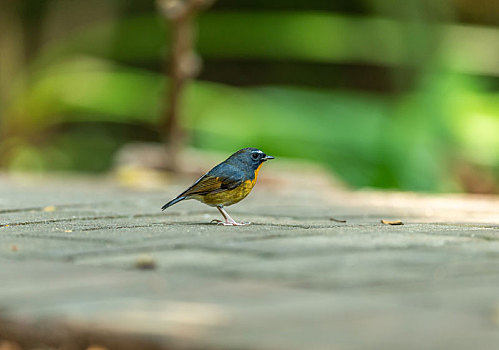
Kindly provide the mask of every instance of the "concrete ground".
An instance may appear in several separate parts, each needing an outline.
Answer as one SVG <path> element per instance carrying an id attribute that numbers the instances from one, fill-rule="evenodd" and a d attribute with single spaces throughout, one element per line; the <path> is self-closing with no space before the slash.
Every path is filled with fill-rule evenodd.
<path id="1" fill-rule="evenodd" d="M 499 349 L 499 198 L 455 195 L 432 196 L 401 193 L 339 190 L 312 176 L 298 176 L 287 183 L 265 175 L 248 198 L 227 210 L 235 219 L 253 222 L 247 227 L 223 227 L 209 223 L 220 215 L 218 211 L 194 201 L 180 203 L 163 212 L 158 209 L 193 179 L 145 190 L 123 188 L 110 181 L 79 179 L 0 178 L 0 349 L 389 349 Z M 381 220 L 401 220 L 403 225 L 381 224 Z"/>

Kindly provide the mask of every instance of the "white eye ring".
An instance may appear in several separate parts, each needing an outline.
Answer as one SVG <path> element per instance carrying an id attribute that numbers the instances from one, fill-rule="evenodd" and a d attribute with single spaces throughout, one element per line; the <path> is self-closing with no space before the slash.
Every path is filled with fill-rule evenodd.
<path id="1" fill-rule="evenodd" d="M 252 153 L 251 157 L 253 157 L 251 158 L 255 160 L 258 159 L 258 153 L 254 152 L 256 153 Z"/>

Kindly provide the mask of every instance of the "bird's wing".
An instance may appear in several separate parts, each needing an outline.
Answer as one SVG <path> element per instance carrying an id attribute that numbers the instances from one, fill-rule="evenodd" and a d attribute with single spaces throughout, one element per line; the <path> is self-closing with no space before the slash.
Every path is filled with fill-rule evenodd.
<path id="1" fill-rule="evenodd" d="M 239 169 L 227 164 L 221 164 L 197 180 L 194 184 L 181 194 L 178 197 L 185 197 L 193 195 L 203 195 L 211 193 L 217 193 L 236 188 L 244 182 L 244 176 Z"/>
<path id="2" fill-rule="evenodd" d="M 225 163 L 221 163 L 215 167 L 206 174 L 201 177 L 192 185 L 186 190 L 175 198 L 163 206 L 162 209 L 163 210 L 185 199 L 193 198 L 191 196 L 204 195 L 212 193 L 217 193 L 233 189 L 242 184 L 244 180 L 244 172 L 231 165 Z"/>

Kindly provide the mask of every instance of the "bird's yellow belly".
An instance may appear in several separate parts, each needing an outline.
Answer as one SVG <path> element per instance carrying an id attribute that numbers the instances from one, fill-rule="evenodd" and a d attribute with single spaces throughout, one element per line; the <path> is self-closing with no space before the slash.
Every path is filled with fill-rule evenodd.
<path id="1" fill-rule="evenodd" d="M 240 201 L 246 197 L 251 191 L 256 183 L 256 179 L 246 181 L 238 187 L 234 189 L 221 192 L 217 193 L 208 194 L 203 196 L 197 196 L 194 198 L 208 205 L 212 206 L 216 206 L 220 205 L 227 206 L 234 204 Z"/>

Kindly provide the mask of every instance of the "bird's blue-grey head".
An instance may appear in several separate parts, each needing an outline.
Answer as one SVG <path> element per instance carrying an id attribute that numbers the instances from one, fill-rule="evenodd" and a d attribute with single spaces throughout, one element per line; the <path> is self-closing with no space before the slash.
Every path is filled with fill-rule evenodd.
<path id="1" fill-rule="evenodd" d="M 228 160 L 243 164 L 250 167 L 255 170 L 264 162 L 271 159 L 275 158 L 266 154 L 262 151 L 256 148 L 250 148 L 245 148 L 238 151 L 228 158 Z"/>

